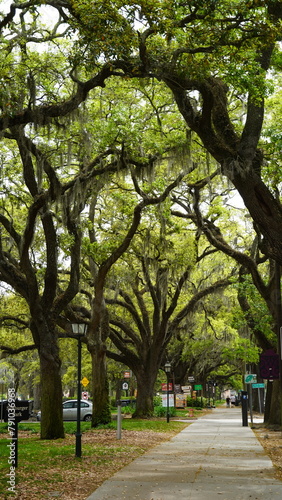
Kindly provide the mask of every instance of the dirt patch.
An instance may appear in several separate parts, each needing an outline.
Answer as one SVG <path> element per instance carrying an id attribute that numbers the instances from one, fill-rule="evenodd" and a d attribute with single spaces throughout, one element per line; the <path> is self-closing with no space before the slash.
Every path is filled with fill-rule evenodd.
<path id="1" fill-rule="evenodd" d="M 274 429 L 269 429 L 263 426 L 259 425 L 253 427 L 253 431 L 263 447 L 266 453 L 270 458 L 272 462 L 276 469 L 276 473 L 275 474 L 276 478 L 282 481 L 282 434 L 281 430 Z"/>

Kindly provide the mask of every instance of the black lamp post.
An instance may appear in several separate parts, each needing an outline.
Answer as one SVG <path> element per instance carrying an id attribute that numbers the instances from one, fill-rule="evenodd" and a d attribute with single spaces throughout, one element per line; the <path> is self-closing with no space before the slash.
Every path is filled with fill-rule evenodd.
<path id="1" fill-rule="evenodd" d="M 77 335 L 78 343 L 78 349 L 77 372 L 77 418 L 76 441 L 76 445 L 75 456 L 81 458 L 81 431 L 80 424 L 81 402 L 81 349 L 82 347 L 81 342 L 81 338 L 85 335 L 87 324 L 72 324 L 73 333 Z"/>
<path id="2" fill-rule="evenodd" d="M 169 419 L 170 415 L 169 410 L 169 377 L 171 370 L 171 364 L 168 362 L 167 361 L 164 368 L 167 376 L 167 423 L 169 423 Z"/>

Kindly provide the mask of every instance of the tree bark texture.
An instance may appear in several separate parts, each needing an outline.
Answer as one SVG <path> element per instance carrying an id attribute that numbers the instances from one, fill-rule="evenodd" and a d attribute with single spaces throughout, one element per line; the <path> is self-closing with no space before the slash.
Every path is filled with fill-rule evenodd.
<path id="1" fill-rule="evenodd" d="M 58 350 L 57 346 L 53 344 L 45 349 L 40 349 L 39 356 L 40 362 L 41 384 L 41 439 L 56 439 L 64 437 L 64 431 L 62 409 L 62 389 L 60 369 L 60 362 L 58 356 Z"/>
<path id="2" fill-rule="evenodd" d="M 281 424 L 281 401 L 280 382 L 279 380 L 275 380 L 272 382 L 268 382 L 268 384 L 272 383 L 271 400 L 271 401 L 269 413 L 267 417 L 267 422 L 265 418 L 265 420 L 268 425 L 276 425 L 280 426 Z"/>
<path id="3" fill-rule="evenodd" d="M 142 371 L 142 372 L 138 370 L 135 374 L 137 381 L 137 393 L 136 408 L 132 416 L 134 418 L 147 418 L 153 415 L 154 410 L 153 397 L 154 397 L 155 383 L 157 372 L 148 370 L 147 372 Z"/>
<path id="4" fill-rule="evenodd" d="M 90 351 L 92 360 L 92 384 L 93 404 L 92 427 L 96 427 L 100 424 L 107 424 L 111 422 L 111 415 L 109 397 L 109 389 L 106 362 L 106 350 L 105 345 L 102 343 L 91 347 Z"/>
<path id="5" fill-rule="evenodd" d="M 248 106 L 246 124 L 241 135 L 237 134 L 229 117 L 227 99 L 227 88 L 220 79 L 208 78 L 201 82 L 193 82 L 194 87 L 201 93 L 203 103 L 201 111 L 196 113 L 193 109 L 187 90 L 192 90 L 190 81 L 174 75 L 174 78 L 163 79 L 173 93 L 180 112 L 190 128 L 196 132 L 209 152 L 221 166 L 223 174 L 228 177 L 243 198 L 245 205 L 264 238 L 261 249 L 268 257 L 282 263 L 282 208 L 280 202 L 276 200 L 269 189 L 263 181 L 260 174 L 263 162 L 263 153 L 258 148 L 258 143 L 260 136 L 263 119 L 263 102 L 259 105 L 254 105 L 250 99 Z"/>

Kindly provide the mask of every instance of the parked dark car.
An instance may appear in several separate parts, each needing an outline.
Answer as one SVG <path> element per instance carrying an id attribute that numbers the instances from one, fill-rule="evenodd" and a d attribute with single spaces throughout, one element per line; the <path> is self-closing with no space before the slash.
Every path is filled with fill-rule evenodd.
<path id="1" fill-rule="evenodd" d="M 136 399 L 132 399 L 128 398 L 128 399 L 123 398 L 122 400 L 121 398 L 121 405 L 122 407 L 129 406 L 135 406 L 136 404 Z"/>
<path id="2" fill-rule="evenodd" d="M 77 419 L 77 400 L 68 400 L 63 403 L 63 420 L 68 421 L 76 421 Z M 93 405 L 90 401 L 82 400 L 81 399 L 80 405 L 81 409 L 80 413 L 82 422 L 83 421 L 91 421 L 92 417 L 92 409 Z M 41 419 L 41 411 L 39 411 L 37 415 L 37 420 L 40 421 Z"/>

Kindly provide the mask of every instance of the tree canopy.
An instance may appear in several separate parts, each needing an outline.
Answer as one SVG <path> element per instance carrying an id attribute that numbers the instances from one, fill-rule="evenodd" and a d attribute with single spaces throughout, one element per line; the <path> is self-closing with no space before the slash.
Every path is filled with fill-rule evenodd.
<path id="1" fill-rule="evenodd" d="M 150 170 L 168 154 L 179 161 L 171 161 L 171 171 L 178 175 L 180 156 L 191 175 L 183 187 L 192 195 L 196 216 L 200 220 L 199 193 L 202 186 L 218 180 L 222 174 L 238 190 L 253 220 L 260 252 L 267 258 L 282 264 L 282 210 L 279 194 L 279 154 L 272 144 L 280 134 L 272 123 L 263 129 L 267 98 L 275 89 L 274 78 L 281 70 L 281 33 L 282 1 L 206 0 L 186 2 L 142 1 L 61 0 L 57 2 L 31 0 L 12 3 L 3 2 L 0 17 L 0 74 L 1 188 L 1 214 L 0 279 L 26 300 L 30 315 L 29 326 L 41 360 L 41 369 L 51 375 L 44 379 L 43 404 L 50 407 L 47 395 L 53 386 L 53 397 L 59 404 L 61 396 L 60 361 L 57 339 L 62 329 L 69 329 L 75 310 L 70 311 L 69 306 L 80 289 L 82 223 L 81 213 L 90 207 L 101 186 L 105 186 L 116 172 L 131 172 L 137 194 L 139 215 L 144 207 L 163 200 L 168 188 L 162 183 L 153 202 L 145 188 L 141 193 L 137 178 L 141 171 Z M 109 248 L 97 245 L 90 230 L 90 247 L 100 259 L 98 274 L 106 274 L 126 245 Z M 45 437 L 63 435 L 61 413 L 59 409 L 51 422 L 42 421 Z M 205 229 L 211 236 L 214 229 L 213 220 L 205 222 Z M 97 309 L 93 308 L 90 323 L 95 326 Z M 209 210 L 212 217 L 219 208 L 218 204 Z M 97 280 L 93 304 L 99 297 Z M 99 291 L 102 304 L 105 279 Z M 191 138 L 197 146 L 192 153 Z M 270 107 L 278 106 L 273 99 Z M 207 155 L 204 169 L 202 158 Z M 274 182 L 268 171 L 274 172 Z"/>

